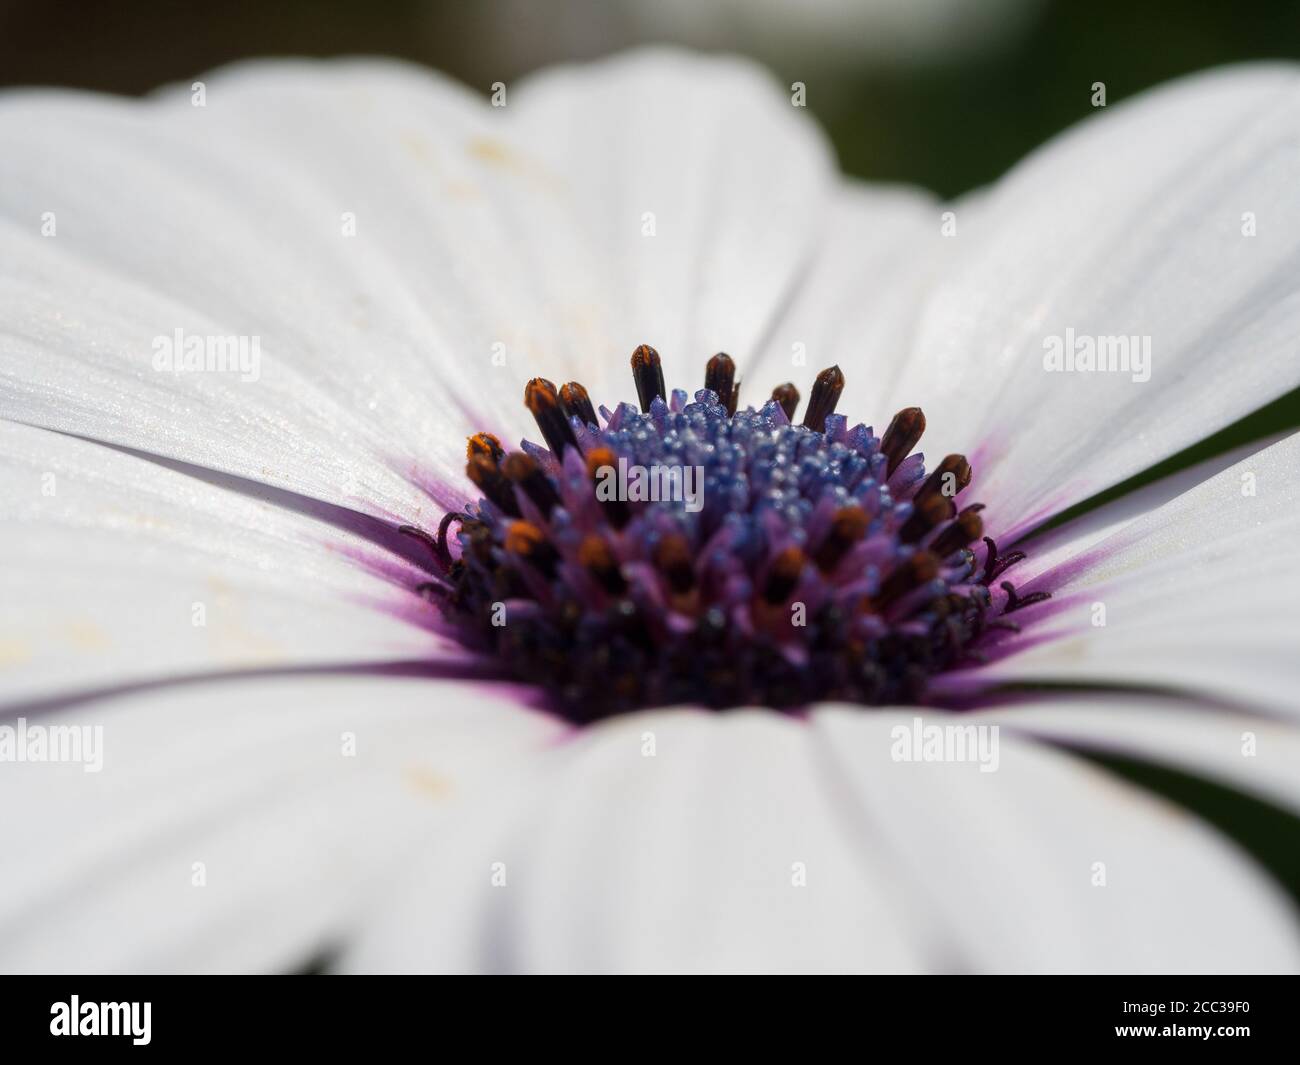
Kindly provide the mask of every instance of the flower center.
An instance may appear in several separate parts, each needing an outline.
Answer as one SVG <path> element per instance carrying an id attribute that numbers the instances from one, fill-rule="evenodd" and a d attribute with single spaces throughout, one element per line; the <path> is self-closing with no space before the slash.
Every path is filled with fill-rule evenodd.
<path id="1" fill-rule="evenodd" d="M 958 507 L 955 498 L 971 481 L 971 468 L 964 455 L 949 455 L 927 476 L 922 455 L 912 453 L 926 426 L 919 407 L 899 411 L 881 436 L 835 412 L 845 381 L 837 366 L 817 375 L 801 424 L 792 422 L 801 397 L 793 384 L 780 385 L 760 409 L 739 410 L 734 361 L 724 353 L 713 356 L 693 401 L 680 388 L 667 397 L 659 355 L 644 345 L 631 358 L 639 405 L 595 410 L 584 386 L 532 379 L 524 396 L 547 447 L 528 442 L 507 455 L 496 438 L 483 432 L 469 439 L 467 474 L 484 498 L 444 518 L 435 536 L 408 526 L 402 530 L 429 545 L 439 576 L 420 587 L 460 643 L 496 658 L 513 678 L 544 687 L 565 715 L 581 723 L 640 707 L 675 704 L 796 706 L 829 699 L 879 705 L 917 702 L 934 674 L 981 659 L 980 645 L 996 630 L 1018 629 L 1005 615 L 1048 597 L 1046 592 L 1020 598 L 1006 580 L 996 606 L 989 587 L 1024 553 L 1001 555 L 983 532 L 980 503 Z M 458 558 L 448 542 L 452 523 L 457 523 Z M 971 546 L 984 538 L 983 562 Z"/>

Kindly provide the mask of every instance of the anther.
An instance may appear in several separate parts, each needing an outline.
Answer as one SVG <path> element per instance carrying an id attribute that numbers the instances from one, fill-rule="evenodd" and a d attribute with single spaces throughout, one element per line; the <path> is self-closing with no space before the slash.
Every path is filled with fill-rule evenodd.
<path id="1" fill-rule="evenodd" d="M 607 469 L 616 471 L 618 464 L 618 455 L 609 447 L 596 447 L 586 453 L 586 466 L 588 475 L 594 483 L 610 475 L 602 472 Z M 631 512 L 626 501 L 618 498 L 599 499 L 611 524 L 617 529 L 622 529 L 631 518 Z"/>
<path id="2" fill-rule="evenodd" d="M 735 412 L 731 407 L 731 399 L 734 389 L 735 364 L 731 357 L 725 353 L 720 352 L 709 359 L 706 365 L 704 387 L 718 395 L 720 405 L 729 406 L 729 412 Z"/>
<path id="3" fill-rule="evenodd" d="M 597 416 L 587 391 L 584 386 L 576 382 L 569 382 L 562 386 L 559 392 L 559 399 L 566 417 L 577 417 L 583 425 L 598 425 Z"/>
<path id="4" fill-rule="evenodd" d="M 844 388 L 845 378 L 838 366 L 832 366 L 820 372 L 816 377 L 803 422 L 804 426 L 818 432 L 823 432 L 826 417 L 834 412 Z"/>
<path id="5" fill-rule="evenodd" d="M 891 476 L 904 459 L 909 455 L 923 434 L 926 426 L 925 416 L 919 407 L 910 407 L 900 411 L 895 415 L 881 440 L 881 450 L 888 458 L 887 476 Z"/>
<path id="6" fill-rule="evenodd" d="M 786 601 L 795 589 L 804 567 L 805 557 L 799 547 L 791 546 L 782 550 L 772 561 L 763 588 L 763 597 L 769 604 L 778 605 Z"/>
<path id="7" fill-rule="evenodd" d="M 967 487 L 971 481 L 972 471 L 969 463 L 964 455 L 950 454 L 933 470 L 917 493 L 917 499 L 934 495 L 938 495 L 951 499 Z"/>
<path id="8" fill-rule="evenodd" d="M 578 561 L 605 591 L 613 595 L 620 595 L 626 590 L 627 585 L 614 554 L 606 542 L 596 534 L 590 534 L 582 541 L 578 551 Z"/>
<path id="9" fill-rule="evenodd" d="M 945 558 L 981 537 L 983 529 L 983 524 L 978 512 L 981 508 L 978 504 L 962 510 L 954 522 L 940 532 L 930 546 L 931 551 L 939 558 Z"/>
<path id="10" fill-rule="evenodd" d="M 467 463 L 467 476 L 484 495 L 503 512 L 512 517 L 519 517 L 520 513 L 511 485 L 498 464 L 486 455 L 477 454 Z"/>
<path id="11" fill-rule="evenodd" d="M 819 570 L 825 573 L 832 571 L 844 557 L 864 536 L 869 523 L 868 515 L 858 506 L 847 506 L 839 509 L 834 515 L 829 532 L 813 556 L 815 562 Z"/>
<path id="12" fill-rule="evenodd" d="M 738 408 L 742 382 L 737 380 L 732 388 L 730 398 L 725 401 L 727 412 L 729 417 L 734 416 Z"/>
<path id="13" fill-rule="evenodd" d="M 542 378 L 535 378 L 528 382 L 525 391 L 525 404 L 534 417 L 548 447 L 558 460 L 562 456 L 565 447 L 576 446 L 576 439 L 565 414 L 561 407 L 555 387 L 552 382 Z"/>
<path id="14" fill-rule="evenodd" d="M 666 392 L 660 356 L 655 349 L 647 345 L 640 345 L 635 350 L 631 358 L 631 365 L 642 413 L 648 413 L 652 402 L 655 398 L 665 399 Z"/>
<path id="15" fill-rule="evenodd" d="M 460 537 L 463 549 L 462 557 L 471 557 L 485 566 L 491 565 L 494 542 L 491 530 L 484 522 L 475 520 L 461 522 Z"/>
<path id="16" fill-rule="evenodd" d="M 652 557 L 656 568 L 663 575 L 668 586 L 673 593 L 680 595 L 688 593 L 695 585 L 695 577 L 692 561 L 692 553 L 690 545 L 686 538 L 680 533 L 673 532 L 666 535 L 656 544 Z"/>
<path id="17" fill-rule="evenodd" d="M 477 455 L 483 455 L 498 463 L 505 453 L 498 438 L 492 434 L 485 432 L 479 432 L 468 438 L 466 460 L 472 459 Z"/>
<path id="18" fill-rule="evenodd" d="M 560 503 L 560 498 L 551 480 L 532 457 L 522 452 L 511 452 L 501 464 L 503 474 L 515 485 L 522 489 L 544 517 L 549 518 L 552 509 Z"/>
<path id="19" fill-rule="evenodd" d="M 521 520 L 512 523 L 506 533 L 504 543 L 506 551 L 514 554 L 527 562 L 548 578 L 553 577 L 558 563 L 558 554 L 541 529 L 529 522 Z"/>
<path id="20" fill-rule="evenodd" d="M 882 581 L 880 589 L 871 604 L 878 609 L 885 608 L 913 590 L 933 579 L 938 574 L 939 564 L 935 556 L 929 551 L 917 551 L 895 569 Z"/>
<path id="21" fill-rule="evenodd" d="M 954 505 L 949 498 L 936 494 L 924 498 L 919 496 L 913 502 L 914 510 L 899 530 L 899 540 L 904 543 L 916 543 L 953 515 Z"/>
<path id="22" fill-rule="evenodd" d="M 794 415 L 801 397 L 799 391 L 793 383 L 788 382 L 775 387 L 770 397 L 777 402 L 783 410 L 788 421 L 793 422 Z"/>

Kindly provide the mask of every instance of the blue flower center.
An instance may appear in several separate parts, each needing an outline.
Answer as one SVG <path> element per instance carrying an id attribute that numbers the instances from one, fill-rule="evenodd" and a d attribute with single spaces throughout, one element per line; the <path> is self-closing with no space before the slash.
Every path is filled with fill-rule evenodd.
<path id="1" fill-rule="evenodd" d="M 430 547 L 438 575 L 420 588 L 461 643 L 498 661 L 509 676 L 542 687 L 565 716 L 582 723 L 638 708 L 671 704 L 801 706 L 824 699 L 876 705 L 919 702 L 934 674 L 980 660 L 982 644 L 999 630 L 1018 628 L 1005 615 L 1048 597 L 1044 592 L 1019 598 L 1008 581 L 996 606 L 989 588 L 1023 553 L 1001 556 L 983 532 L 980 504 L 957 505 L 972 476 L 965 456 L 949 455 L 929 474 L 915 448 L 926 426 L 919 407 L 899 411 L 881 436 L 835 412 L 845 381 L 837 366 L 817 375 L 801 423 L 793 423 L 801 396 L 793 384 L 780 385 L 760 408 L 739 409 L 734 363 L 725 353 L 708 360 L 703 390 L 666 394 L 659 355 L 644 345 L 631 358 L 639 404 L 595 411 L 585 387 L 533 379 L 524 394 L 546 446 L 526 441 L 510 455 L 490 433 L 469 439 L 467 473 L 483 498 L 444 519 L 436 535 L 405 527 Z M 454 523 L 459 552 L 448 541 Z"/>

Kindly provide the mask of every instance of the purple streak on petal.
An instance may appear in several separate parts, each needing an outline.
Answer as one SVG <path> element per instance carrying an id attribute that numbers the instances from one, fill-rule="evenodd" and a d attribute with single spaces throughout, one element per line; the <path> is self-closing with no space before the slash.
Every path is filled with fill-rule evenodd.
<path id="1" fill-rule="evenodd" d="M 412 467 L 404 475 L 405 479 L 436 504 L 439 512 L 433 519 L 434 524 L 446 511 L 462 509 L 471 498 L 471 487 L 466 479 L 461 483 L 453 484 L 441 476 Z M 409 523 L 398 519 L 397 524 Z M 414 520 L 409 524 L 418 524 Z M 394 515 L 395 520 L 401 517 Z"/>
<path id="2" fill-rule="evenodd" d="M 985 505 L 986 533 L 994 538 L 1004 551 L 1014 546 L 1028 534 L 1077 501 L 1077 493 L 1071 485 L 1061 485 L 1033 510 L 1026 514 L 1012 514 L 995 492 L 989 492 L 983 485 L 992 469 L 1003 467 L 1009 463 L 1033 461 L 1033 456 L 1015 448 L 1013 440 L 998 431 L 987 436 L 968 453 L 972 474 L 971 482 L 962 494 L 964 500 L 977 500 Z"/>
<path id="3" fill-rule="evenodd" d="M 466 654 L 452 658 L 289 666 L 192 672 L 180 675 L 90 687 L 74 691 L 20 701 L 0 707 L 0 720 L 22 715 L 55 712 L 103 699 L 207 683 L 257 678 L 331 676 L 426 677 L 432 681 L 441 680 L 479 681 L 491 685 L 491 690 L 517 692 L 522 705 L 533 697 L 534 689 L 506 681 L 494 663 L 479 656 Z"/>
<path id="4" fill-rule="evenodd" d="M 244 477 L 122 446 L 100 443 L 105 447 L 130 455 L 248 498 L 262 501 L 281 509 L 306 516 L 351 533 L 417 566 L 423 571 L 430 568 L 426 552 L 422 546 L 397 531 L 399 525 L 407 523 L 399 515 L 392 515 L 390 520 L 317 499 L 286 489 L 272 486 Z M 458 510 L 466 496 L 441 482 L 430 482 L 430 499 L 443 498 Z M 434 526 L 441 517 L 442 511 L 435 517 Z"/>

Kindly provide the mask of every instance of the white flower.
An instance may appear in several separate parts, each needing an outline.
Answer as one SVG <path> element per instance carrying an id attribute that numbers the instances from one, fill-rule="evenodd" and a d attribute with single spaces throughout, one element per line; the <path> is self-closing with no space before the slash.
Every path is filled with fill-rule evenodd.
<path id="1" fill-rule="evenodd" d="M 536 689 L 502 682 L 444 635 L 414 588 L 426 576 L 398 524 L 427 528 L 474 496 L 462 475 L 467 434 L 538 437 L 519 401 L 527 378 L 580 379 L 600 404 L 631 398 L 626 355 L 647 340 L 662 352 L 668 385 L 697 387 L 703 359 L 719 349 L 735 354 L 749 402 L 837 362 L 849 381 L 839 411 L 878 424 L 911 403 L 926 409 L 928 454 L 970 453 L 989 531 L 1003 542 L 1194 443 L 1298 385 L 1300 84 L 1292 67 L 1246 68 L 1194 77 L 1083 123 L 974 198 L 942 206 L 921 192 L 846 184 L 807 114 L 742 63 L 646 52 L 505 87 L 502 108 L 425 72 L 383 62 L 244 64 L 139 103 L 52 91 L 8 94 L 0 106 L 0 508 L 4 509 L 0 671 L 7 727 L 102 726 L 102 772 L 28 759 L 0 769 L 0 965 L 12 971 L 289 969 L 325 955 L 338 969 L 1067 971 L 1296 970 L 1300 941 L 1287 893 L 1218 829 L 1073 753 L 1093 747 L 1188 770 L 1294 812 L 1298 808 L 1296 542 L 1300 437 L 1193 469 L 1027 543 L 1016 586 L 1051 586 L 1053 607 L 983 666 L 940 675 L 945 701 L 1013 681 L 1081 685 L 1082 694 L 1033 689 L 974 715 L 825 704 L 798 720 L 765 711 L 652 710 L 577 729 L 540 710 Z M 894 746 L 915 720 L 1002 726 L 998 768 L 894 760 Z M 1150 336 L 1150 375 L 1044 371 L 1044 338 Z M 182 337 L 257 337 L 256 372 L 176 372 L 156 355 L 177 329 Z"/>

